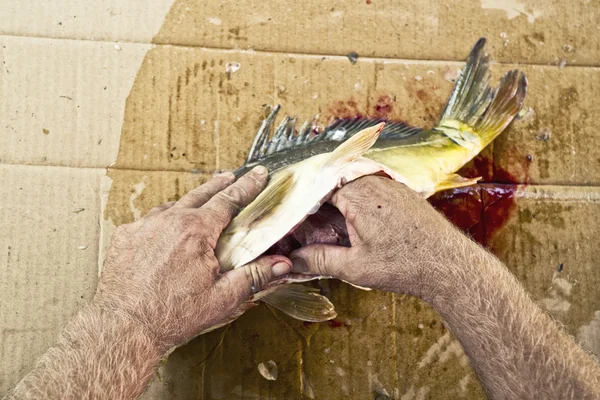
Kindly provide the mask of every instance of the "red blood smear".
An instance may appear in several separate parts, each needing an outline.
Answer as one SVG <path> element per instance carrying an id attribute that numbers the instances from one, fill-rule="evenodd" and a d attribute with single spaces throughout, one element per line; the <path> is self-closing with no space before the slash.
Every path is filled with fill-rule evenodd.
<path id="1" fill-rule="evenodd" d="M 391 117 L 393 111 L 395 99 L 388 95 L 382 95 L 377 98 L 377 100 L 371 111 L 364 112 L 364 110 L 359 110 L 357 102 L 352 99 L 345 101 L 337 101 L 328 107 L 327 115 L 331 116 L 333 119 L 342 118 L 367 118 L 365 117 L 387 119 Z"/>
<path id="2" fill-rule="evenodd" d="M 480 187 L 477 185 L 443 191 L 436 194 L 428 200 L 437 210 L 441 212 L 453 223 L 460 229 L 471 236 L 475 240 L 481 244 L 485 244 L 485 230 L 482 222 L 482 218 L 484 206 Z"/>
<path id="3" fill-rule="evenodd" d="M 350 325 L 348 325 L 343 322 L 335 320 L 329 320 L 328 323 L 331 328 L 337 328 L 344 327 L 346 328 Z"/>
<path id="4" fill-rule="evenodd" d="M 484 157 L 478 157 L 464 169 L 459 171 L 460 175 L 468 177 L 482 176 L 484 182 L 498 182 L 499 180 L 504 183 L 490 183 L 448 190 L 436 194 L 430 198 L 429 202 L 459 228 L 481 244 L 488 247 L 493 237 L 504 225 L 516 207 L 515 195 L 519 181 L 507 171 L 494 165 L 490 160 Z M 527 182 L 529 163 L 525 162 L 519 167 L 525 172 L 523 181 Z M 497 250 L 491 247 L 491 251 Z"/>
<path id="5" fill-rule="evenodd" d="M 389 118 L 393 110 L 393 100 L 390 96 L 384 95 L 385 96 L 380 96 L 375 105 L 375 109 L 373 115 L 373 117 L 386 119 Z"/>
<path id="6" fill-rule="evenodd" d="M 494 181 L 494 168 L 493 161 L 487 156 L 482 154 L 478 154 L 472 161 L 468 163 L 456 173 L 466 178 L 472 178 L 481 177 L 480 183 L 488 183 Z"/>
<path id="7" fill-rule="evenodd" d="M 483 217 L 484 217 L 483 223 L 485 227 L 486 235 L 485 246 L 489 248 L 492 252 L 496 253 L 496 249 L 491 245 L 493 235 L 505 224 L 509 217 L 516 207 L 516 203 L 515 194 L 518 186 L 511 184 L 499 184 L 497 185 L 482 185 L 482 197 L 485 205 Z"/>
<path id="8" fill-rule="evenodd" d="M 361 118 L 364 114 L 358 108 L 357 102 L 351 99 L 347 101 L 336 101 L 333 105 L 329 107 L 328 114 L 337 118 Z"/>
<path id="9" fill-rule="evenodd" d="M 330 320 L 326 322 L 328 323 L 328 325 L 332 328 L 338 328 L 342 327 L 347 328 L 349 327 L 349 325 L 341 321 L 335 320 Z M 304 321 L 303 324 L 307 328 L 314 324 L 314 322 Z"/>

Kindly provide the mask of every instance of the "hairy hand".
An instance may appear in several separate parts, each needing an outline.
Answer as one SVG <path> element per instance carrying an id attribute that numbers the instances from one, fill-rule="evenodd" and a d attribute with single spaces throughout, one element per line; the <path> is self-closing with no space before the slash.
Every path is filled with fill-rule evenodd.
<path id="1" fill-rule="evenodd" d="M 282 256 L 265 256 L 246 266 L 223 274 L 219 274 L 219 265 L 214 253 L 216 243 L 222 231 L 238 211 L 252 201 L 266 185 L 267 171 L 262 167 L 257 167 L 234 183 L 234 176 L 230 173 L 220 175 L 192 191 L 177 201 L 156 207 L 145 217 L 135 222 L 118 227 L 113 237 L 94 301 L 104 309 L 129 317 L 152 332 L 163 351 L 184 343 L 202 331 L 222 321 L 233 313 L 251 294 L 253 288 L 259 289 L 277 277 L 288 273 L 291 268 L 290 260 Z"/>
<path id="2" fill-rule="evenodd" d="M 316 244 L 301 248 L 290 255 L 294 272 L 330 276 L 341 279 L 360 286 L 405 293 L 425 298 L 429 297 L 435 289 L 437 275 L 444 273 L 443 268 L 450 267 L 448 260 L 456 250 L 456 245 L 463 246 L 469 240 L 462 235 L 424 199 L 404 185 L 384 177 L 368 176 L 349 183 L 334 194 L 329 202 L 338 208 L 345 219 L 351 247 Z"/>

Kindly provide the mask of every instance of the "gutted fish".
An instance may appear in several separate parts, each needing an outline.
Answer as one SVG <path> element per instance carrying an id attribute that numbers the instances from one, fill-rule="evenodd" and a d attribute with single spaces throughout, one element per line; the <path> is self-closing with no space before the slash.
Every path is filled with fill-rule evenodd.
<path id="1" fill-rule="evenodd" d="M 484 50 L 485 38 L 475 43 L 437 126 L 426 130 L 399 122 L 365 118 L 339 119 L 319 133 L 316 127 L 316 118 L 296 129 L 296 118 L 285 117 L 271 135 L 279 107 L 275 107 L 263 122 L 251 146 L 247 161 L 235 174 L 240 176 L 259 163 L 269 168 L 269 182 L 265 190 L 232 221 L 218 241 L 216 252 L 223 272 L 240 267 L 276 248 L 283 254 L 300 245 L 325 242 L 348 245 L 344 222 L 332 211 L 326 224 L 331 230 L 329 237 L 310 237 L 317 226 L 323 227 L 318 215 L 327 215 L 325 203 L 334 191 L 351 181 L 366 175 L 381 174 L 403 183 L 426 198 L 439 191 L 475 184 L 479 178 L 467 179 L 455 173 L 479 153 L 504 130 L 520 110 L 526 95 L 527 81 L 524 74 L 516 70 L 506 73 L 497 88 L 489 85 L 488 56 Z M 298 319 L 308 321 L 323 321 L 336 317 L 334 308 L 328 299 L 309 287 L 291 284 L 324 277 L 290 274 L 264 288 L 243 305 L 233 319 L 237 318 L 259 299 Z"/>

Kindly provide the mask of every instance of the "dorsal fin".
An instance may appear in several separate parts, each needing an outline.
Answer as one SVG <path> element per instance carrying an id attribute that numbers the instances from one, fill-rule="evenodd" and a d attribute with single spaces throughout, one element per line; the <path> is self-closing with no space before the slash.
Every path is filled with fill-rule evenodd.
<path id="1" fill-rule="evenodd" d="M 306 122 L 296 131 L 296 118 L 285 117 L 272 135 L 270 133 L 280 106 L 276 105 L 261 125 L 253 141 L 246 163 L 256 162 L 274 154 L 299 146 L 319 142 L 343 142 L 362 130 L 385 122 L 385 125 L 379 137 L 379 140 L 400 139 L 412 136 L 424 131 L 420 128 L 411 126 L 402 122 L 378 118 L 366 118 L 362 117 L 337 119 L 320 132 L 317 124 L 318 116 Z"/>

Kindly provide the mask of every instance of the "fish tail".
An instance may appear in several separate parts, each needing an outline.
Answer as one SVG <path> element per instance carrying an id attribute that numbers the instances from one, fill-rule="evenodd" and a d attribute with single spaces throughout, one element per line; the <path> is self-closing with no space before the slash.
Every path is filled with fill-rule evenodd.
<path id="1" fill-rule="evenodd" d="M 502 78 L 498 87 L 496 88 L 489 85 L 489 56 L 484 50 L 486 39 L 482 38 L 477 41 L 470 54 L 441 117 L 437 129 L 449 134 L 452 139 L 462 136 L 455 134 L 467 132 L 474 133 L 480 137 L 484 146 L 494 140 L 510 123 L 521 109 L 527 92 L 527 80 L 524 74 L 517 70 L 510 71 Z"/>

